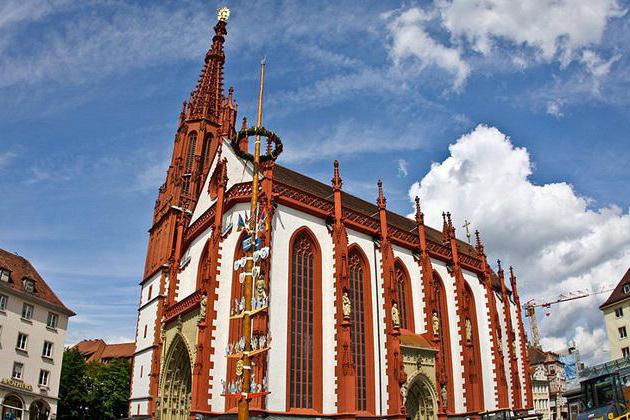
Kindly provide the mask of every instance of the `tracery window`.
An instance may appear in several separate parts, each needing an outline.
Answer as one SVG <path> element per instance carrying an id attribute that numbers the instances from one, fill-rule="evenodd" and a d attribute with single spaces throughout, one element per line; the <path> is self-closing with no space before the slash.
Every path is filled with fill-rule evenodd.
<path id="1" fill-rule="evenodd" d="M 183 179 L 183 188 L 185 192 L 188 192 L 190 187 L 190 182 L 192 174 L 192 169 L 194 158 L 197 135 L 196 131 L 189 134 L 188 149 L 186 156 Z"/>
<path id="2" fill-rule="evenodd" d="M 373 377 L 373 358 L 371 324 L 371 303 L 369 270 L 359 251 L 355 248 L 350 251 L 348 260 L 349 278 L 349 292 L 352 304 L 351 321 L 351 340 L 353 359 L 356 372 L 356 405 L 357 411 L 373 411 L 373 395 L 372 391 Z"/>
<path id="3" fill-rule="evenodd" d="M 395 275 L 397 287 L 397 295 L 400 314 L 401 328 L 411 330 L 413 330 L 413 309 L 412 305 L 410 281 L 407 271 L 400 261 L 396 261 L 395 266 Z"/>
<path id="4" fill-rule="evenodd" d="M 291 244 L 290 273 L 289 321 L 288 382 L 288 409 L 300 409 L 321 410 L 321 284 L 320 275 L 321 269 L 318 248 L 309 234 L 304 230 L 295 235 Z"/>

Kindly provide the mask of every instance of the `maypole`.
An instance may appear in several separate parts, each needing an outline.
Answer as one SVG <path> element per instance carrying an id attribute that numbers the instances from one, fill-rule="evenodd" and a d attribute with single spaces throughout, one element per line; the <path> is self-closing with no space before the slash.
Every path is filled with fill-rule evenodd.
<path id="1" fill-rule="evenodd" d="M 252 331 L 252 323 L 257 316 L 267 316 L 269 304 L 269 270 L 263 270 L 263 261 L 270 258 L 270 243 L 265 243 L 265 232 L 271 229 L 270 217 L 259 204 L 259 188 L 262 164 L 275 160 L 282 151 L 282 144 L 278 136 L 262 127 L 265 63 L 264 58 L 261 63 L 260 80 L 256 126 L 239 131 L 231 141 L 232 148 L 239 157 L 253 164 L 251 199 L 249 216 L 239 217 L 237 230 L 246 230 L 241 245 L 245 256 L 234 262 L 234 270 L 241 273 L 237 276 L 242 288 L 241 299 L 234 300 L 230 315 L 230 320 L 241 319 L 240 338 L 226 347 L 226 358 L 237 359 L 234 380 L 223 384 L 223 395 L 227 398 L 235 398 L 238 402 L 238 420 L 249 420 L 249 406 L 252 399 L 263 398 L 270 393 L 267 384 L 265 358 L 270 348 L 271 335 Z M 250 136 L 255 136 L 254 155 L 249 154 L 245 146 L 240 145 Z M 261 137 L 266 137 L 270 145 L 265 155 L 261 156 Z M 256 372 L 261 376 L 257 383 Z"/>

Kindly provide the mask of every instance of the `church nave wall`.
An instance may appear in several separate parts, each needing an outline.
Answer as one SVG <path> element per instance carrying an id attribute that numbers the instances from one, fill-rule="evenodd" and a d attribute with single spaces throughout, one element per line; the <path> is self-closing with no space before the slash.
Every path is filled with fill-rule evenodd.
<path id="1" fill-rule="evenodd" d="M 386 341 L 384 326 L 385 319 L 384 298 L 384 291 L 382 279 L 380 250 L 376 250 L 372 238 L 364 234 L 348 229 L 348 239 L 349 249 L 354 245 L 359 247 L 365 256 L 370 275 L 371 302 L 373 342 L 373 347 L 372 351 L 374 363 L 374 406 L 376 415 L 381 415 L 386 414 L 388 409 L 387 399 L 387 383 L 388 379 L 386 373 L 387 367 L 385 341 Z"/>
<path id="2" fill-rule="evenodd" d="M 445 263 L 439 260 L 432 259 L 431 261 L 433 268 L 441 278 L 446 295 L 448 311 L 448 318 L 450 338 L 452 374 L 454 393 L 455 411 L 459 413 L 465 412 L 463 373 L 462 349 L 459 337 L 458 320 L 455 295 L 455 279 L 449 274 Z"/>
<path id="3" fill-rule="evenodd" d="M 180 262 L 180 271 L 177 276 L 177 291 L 175 301 L 177 302 L 182 300 L 196 291 L 198 272 L 201 256 L 204 248 L 211 234 L 211 228 L 208 228 L 194 239 L 185 251 L 183 250 Z"/>
<path id="4" fill-rule="evenodd" d="M 477 322 L 477 330 L 479 339 L 481 360 L 481 370 L 483 382 L 484 400 L 484 406 L 486 410 L 491 410 L 496 408 L 494 373 L 493 357 L 491 348 L 492 344 L 489 322 L 489 314 L 485 287 L 479 280 L 477 275 L 466 270 L 462 270 L 464 278 L 471 290 L 474 296 Z"/>
<path id="5" fill-rule="evenodd" d="M 399 258 L 409 273 L 410 279 L 412 299 L 412 315 L 414 318 L 414 333 L 421 334 L 425 332 L 424 308 L 425 304 L 422 288 L 422 275 L 419 263 L 415 261 L 412 251 L 398 246 L 394 245 L 393 250 L 395 258 Z"/>

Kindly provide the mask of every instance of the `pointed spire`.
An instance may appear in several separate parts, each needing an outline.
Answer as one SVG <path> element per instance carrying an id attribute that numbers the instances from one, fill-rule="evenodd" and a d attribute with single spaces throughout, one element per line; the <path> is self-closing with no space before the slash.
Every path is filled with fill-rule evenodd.
<path id="1" fill-rule="evenodd" d="M 482 242 L 480 238 L 480 235 L 479 230 L 475 230 L 476 244 L 475 248 L 479 254 L 485 255 L 484 247 Z"/>
<path id="2" fill-rule="evenodd" d="M 248 138 L 245 138 L 244 140 L 239 143 L 240 147 L 243 152 L 248 153 L 249 144 L 248 143 Z M 243 117 L 242 121 L 241 130 L 246 130 L 247 128 L 247 121 L 246 117 Z"/>
<path id="3" fill-rule="evenodd" d="M 447 224 L 446 213 L 442 212 L 443 223 L 442 230 L 442 240 L 445 244 L 446 243 L 450 240 L 450 229 L 448 223 Z"/>
<path id="4" fill-rule="evenodd" d="M 219 116 L 220 101 L 223 96 L 223 68 L 225 60 L 224 47 L 225 36 L 227 33 L 227 17 L 219 15 L 217 23 L 214 28 L 215 35 L 212 40 L 212 43 L 205 57 L 205 63 L 203 67 L 196 87 L 190 98 L 191 110 L 188 116 L 190 118 L 200 118 L 217 119 Z"/>
<path id="5" fill-rule="evenodd" d="M 385 209 L 386 207 L 386 199 L 384 198 L 382 184 L 382 180 L 379 178 L 377 185 L 378 185 L 378 197 L 377 204 L 379 209 Z"/>
<path id="6" fill-rule="evenodd" d="M 416 221 L 418 224 L 423 225 L 424 223 L 424 215 L 421 209 L 420 203 L 420 199 L 417 195 L 415 198 L 415 207 L 416 211 L 415 215 Z"/>
<path id="7" fill-rule="evenodd" d="M 518 299 L 518 295 L 516 281 L 517 280 L 512 266 L 509 267 L 510 277 L 510 283 L 513 294 L 514 292 L 515 298 L 516 299 Z"/>
<path id="8" fill-rule="evenodd" d="M 502 273 L 500 274 L 502 277 L 503 270 L 501 264 L 501 260 L 499 259 L 497 259 L 497 264 L 498 270 L 497 268 L 498 273 Z"/>
<path id="9" fill-rule="evenodd" d="M 341 190 L 342 185 L 342 181 L 340 177 L 339 170 L 339 164 L 338 160 L 334 160 L 334 175 L 332 181 L 334 191 L 335 190 Z"/>

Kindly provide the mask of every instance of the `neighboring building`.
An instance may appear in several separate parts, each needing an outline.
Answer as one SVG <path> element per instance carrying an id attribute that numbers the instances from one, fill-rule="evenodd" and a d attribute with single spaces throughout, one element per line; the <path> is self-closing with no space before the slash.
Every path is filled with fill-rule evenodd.
<path id="1" fill-rule="evenodd" d="M 566 384 L 565 367 L 559 354 L 553 352 L 545 351 L 534 346 L 529 346 L 529 359 L 532 370 L 543 367 L 547 377 L 549 397 L 549 402 L 548 406 L 549 412 L 549 418 L 552 420 L 559 420 L 568 417 L 568 408 L 566 399 L 563 395 L 566 388 Z"/>
<path id="2" fill-rule="evenodd" d="M 532 378 L 532 387 L 533 403 L 535 411 L 542 416 L 542 420 L 548 420 L 551 418 L 550 413 L 550 404 L 549 381 L 547 377 L 547 372 L 545 366 L 541 364 L 535 365 L 531 364 Z"/>
<path id="3" fill-rule="evenodd" d="M 624 357 L 630 357 L 630 267 L 606 301 L 600 307 L 604 314 L 604 319 L 609 343 L 611 360 L 618 359 Z"/>
<path id="4" fill-rule="evenodd" d="M 59 385 L 65 338 L 69 317 L 74 315 L 53 292 L 29 261 L 22 257 L 0 249 L 0 405 L 3 419 L 42 419 L 56 418 Z"/>
<path id="5" fill-rule="evenodd" d="M 135 342 L 126 343 L 107 344 L 102 339 L 95 339 L 91 340 L 84 340 L 71 347 L 77 350 L 84 358 L 88 362 L 97 361 L 103 363 L 107 363 L 113 359 L 126 359 L 130 361 L 133 359 L 135 348 Z"/>
<path id="6" fill-rule="evenodd" d="M 173 420 L 233 415 L 242 391 L 252 395 L 251 408 L 260 414 L 273 413 L 273 418 L 343 418 L 366 417 L 399 419 L 443 416 L 510 415 L 533 407 L 527 349 L 514 273 L 509 269 L 510 292 L 500 263 L 496 274 L 490 269 L 479 236 L 475 247 L 456 239 L 450 214 L 444 215 L 441 231 L 426 226 L 418 203 L 415 220 L 387 211 L 381 183 L 375 191 L 377 206 L 344 192 L 337 162 L 334 166 L 332 185 L 327 185 L 270 161 L 262 165 L 260 216 L 266 219 L 255 222 L 261 237 L 254 272 L 246 275 L 241 264 L 249 238 L 240 228 L 249 214 L 253 167 L 242 158 L 245 151 L 225 139 L 235 136 L 237 107 L 231 87 L 227 96 L 223 94 L 224 41 L 227 33 L 226 10 L 222 10 L 197 86 L 180 114 L 171 163 L 156 200 L 140 297 L 130 405 L 131 415 L 152 415 Z M 239 348 L 243 281 L 256 276 L 255 311 L 251 313 L 255 348 L 254 386 L 246 391 L 238 388 L 242 371 Z M 262 256 L 266 246 L 273 245 L 268 259 Z"/>

